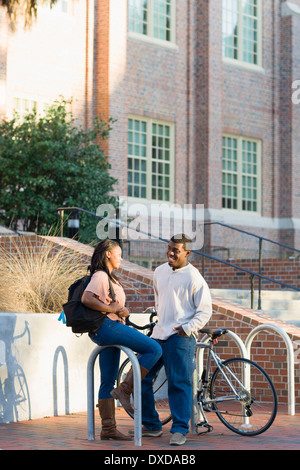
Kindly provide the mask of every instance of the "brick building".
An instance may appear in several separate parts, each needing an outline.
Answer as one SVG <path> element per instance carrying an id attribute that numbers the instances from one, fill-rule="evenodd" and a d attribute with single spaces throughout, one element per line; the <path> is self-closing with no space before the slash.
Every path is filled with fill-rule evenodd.
<path id="1" fill-rule="evenodd" d="M 221 221 L 296 247 L 300 236 L 299 180 L 300 176 L 300 118 L 300 0 L 158 0 L 68 0 L 60 1 L 53 11 L 39 8 L 38 19 L 30 31 L 24 32 L 20 26 L 15 32 L 10 32 L 3 10 L 1 14 L 0 85 L 0 112 L 10 115 L 14 107 L 27 100 L 36 102 L 38 106 L 59 95 L 74 96 L 73 110 L 81 122 L 88 126 L 94 114 L 117 119 L 106 148 L 112 167 L 112 173 L 118 180 L 115 190 L 130 201 L 148 204 L 161 202 L 181 204 L 204 204 L 206 221 Z M 206 227 L 205 246 L 229 247 L 232 253 L 243 242 L 241 236 L 219 227 Z M 247 248 L 252 248 L 248 239 Z"/>

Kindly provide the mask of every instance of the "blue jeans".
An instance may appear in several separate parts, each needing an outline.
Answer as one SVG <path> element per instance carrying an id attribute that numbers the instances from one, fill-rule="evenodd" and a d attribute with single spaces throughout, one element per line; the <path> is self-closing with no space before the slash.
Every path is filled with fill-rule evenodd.
<path id="1" fill-rule="evenodd" d="M 142 382 L 142 417 L 143 423 L 148 430 L 160 430 L 162 427 L 158 414 L 155 409 L 155 405 L 152 384 L 152 382 L 158 370 L 164 365 L 168 381 L 168 395 L 173 424 L 170 431 L 172 433 L 179 432 L 185 435 L 189 430 L 189 421 L 191 417 L 192 401 L 192 390 L 193 372 L 195 368 L 195 355 L 196 341 L 193 336 L 185 337 L 174 334 L 165 341 L 155 340 L 162 346 L 162 356 L 157 363 L 149 372 Z"/>
<path id="2" fill-rule="evenodd" d="M 128 347 L 139 354 L 138 360 L 141 366 L 149 371 L 159 359 L 162 353 L 161 346 L 154 340 L 136 330 L 118 322 L 106 318 L 99 329 L 89 335 L 93 342 L 100 346 L 104 346 L 116 344 Z M 118 372 L 121 352 L 119 348 L 106 348 L 100 353 L 99 358 L 101 381 L 98 396 L 99 399 L 104 399 L 111 398 L 110 392 L 114 387 Z"/>

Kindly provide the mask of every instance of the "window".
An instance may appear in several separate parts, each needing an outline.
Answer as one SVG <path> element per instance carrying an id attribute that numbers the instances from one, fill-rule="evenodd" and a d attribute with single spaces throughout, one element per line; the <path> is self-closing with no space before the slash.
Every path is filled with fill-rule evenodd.
<path id="1" fill-rule="evenodd" d="M 128 13 L 129 23 L 128 27 L 130 32 L 150 37 L 156 39 L 169 42 L 175 42 L 175 24 L 173 8 L 174 9 L 175 0 L 128 0 Z"/>
<path id="2" fill-rule="evenodd" d="M 128 121 L 128 196 L 136 198 L 159 201 L 172 202 L 173 198 L 173 151 L 174 133 L 172 124 L 148 119 L 142 119 L 130 117 Z"/>
<path id="3" fill-rule="evenodd" d="M 223 136 L 222 173 L 222 208 L 259 213 L 260 211 L 260 172 L 261 150 L 261 142 L 253 139 L 233 136 Z"/>
<path id="4" fill-rule="evenodd" d="M 55 4 L 51 7 L 53 12 L 60 13 L 66 13 L 70 12 L 71 8 L 71 6 L 69 0 L 57 0 Z"/>
<path id="5" fill-rule="evenodd" d="M 34 100 L 19 98 L 14 98 L 13 101 L 13 110 L 17 113 L 20 118 L 24 117 L 25 115 L 29 113 L 36 112 L 37 110 L 37 102 Z"/>
<path id="6" fill-rule="evenodd" d="M 222 28 L 223 38 L 223 57 L 241 62 L 258 66 L 262 66 L 262 0 L 223 0 L 223 24 Z"/>

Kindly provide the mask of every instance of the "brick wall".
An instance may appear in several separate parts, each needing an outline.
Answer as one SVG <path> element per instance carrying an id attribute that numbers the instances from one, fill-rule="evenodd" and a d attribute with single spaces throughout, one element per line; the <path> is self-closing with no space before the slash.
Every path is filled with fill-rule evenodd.
<path id="1" fill-rule="evenodd" d="M 109 19 L 110 13 L 110 0 L 104 0 L 95 4 L 95 38 L 94 61 L 95 76 L 94 80 L 95 100 L 94 104 L 95 110 L 95 116 L 106 122 L 110 118 L 109 111 L 109 33 L 110 23 Z M 108 155 L 108 142 L 106 141 L 101 144 L 104 152 Z"/>
<path id="2" fill-rule="evenodd" d="M 207 326 L 211 328 L 228 328 L 245 341 L 248 335 L 255 327 L 266 323 L 281 327 L 288 334 L 295 348 L 295 375 L 296 403 L 300 406 L 300 328 L 273 318 L 254 310 L 249 309 L 217 297 L 213 297 L 213 315 Z M 251 358 L 262 366 L 269 374 L 275 386 L 278 395 L 279 403 L 286 406 L 288 390 L 287 383 L 287 357 L 285 344 L 277 332 L 262 331 L 253 340 L 251 351 Z M 155 305 L 152 285 L 154 273 L 150 270 L 124 260 L 118 274 L 121 281 L 124 286 L 127 298 L 127 304 L 133 313 L 142 313 L 147 307 Z M 18 237 L 18 240 L 26 241 L 32 249 L 37 249 L 42 242 L 46 240 L 53 244 L 53 249 L 64 247 L 80 252 L 83 257 L 83 262 L 88 264 L 93 251 L 92 247 L 84 245 L 76 241 L 65 238 L 55 237 L 39 237 L 33 234 L 25 237 Z M 240 355 L 238 348 L 233 340 L 228 335 L 218 343 L 217 352 L 225 358 Z M 12 245 L 10 237 L 0 237 L 0 250 L 9 249 Z"/>
<path id="3" fill-rule="evenodd" d="M 194 256 L 193 264 L 197 266 L 200 270 L 209 284 L 211 288 L 250 289 L 250 275 L 246 272 L 241 271 L 232 267 L 213 260 L 204 259 L 204 271 L 202 262 L 199 255 L 196 260 Z M 270 259 L 263 259 L 262 264 L 262 275 L 275 280 L 280 281 L 295 287 L 300 288 L 300 258 L 286 259 L 280 259 L 272 258 Z M 259 263 L 257 259 L 231 259 L 230 262 L 235 265 L 243 268 L 258 273 L 259 269 Z M 262 280 L 262 289 L 281 289 L 280 285 L 266 280 Z M 255 290 L 258 286 L 258 278 L 255 278 L 254 283 Z"/>
<path id="4" fill-rule="evenodd" d="M 228 212 L 220 215 L 222 202 L 221 190 L 222 184 L 222 133 L 228 133 L 261 139 L 263 152 L 261 172 L 262 178 L 262 200 L 261 215 L 266 218 L 264 224 L 259 215 L 246 218 L 246 228 L 259 226 L 260 234 L 291 245 L 295 244 L 295 226 L 285 218 L 294 217 L 298 212 L 297 195 L 299 172 L 297 160 L 299 141 L 297 126 L 300 107 L 293 107 L 291 100 L 291 81 L 299 78 L 299 18 L 294 16 L 282 17 L 281 10 L 282 0 L 263 0 L 263 63 L 261 69 L 255 69 L 239 63 L 230 63 L 222 58 L 222 11 L 219 0 L 176 0 L 176 44 L 172 48 L 126 34 L 127 16 L 126 1 L 121 7 L 116 0 L 102 2 L 109 10 L 110 30 L 119 34 L 109 34 L 109 46 L 108 97 L 104 97 L 103 106 L 109 101 L 109 115 L 117 119 L 108 143 L 112 173 L 118 180 L 115 190 L 121 195 L 127 195 L 127 116 L 131 114 L 170 121 L 175 124 L 175 152 L 176 158 L 175 203 L 203 203 L 206 209 L 219 211 L 217 217 L 226 219 Z M 217 236 L 208 244 L 225 246 Z M 208 219 L 216 217 L 208 212 Z M 102 21 L 107 13 L 107 9 L 103 14 Z M 208 233 L 208 239 L 214 234 Z"/>
<path id="5" fill-rule="evenodd" d="M 31 249 L 33 253 L 38 252 L 40 246 L 42 242 L 42 238 L 33 233 L 31 234 L 27 234 L 24 236 L 0 236 L 0 255 L 2 250 L 13 254 L 17 252 L 19 247 L 23 244 Z"/>
<path id="6" fill-rule="evenodd" d="M 187 143 L 188 139 L 194 139 L 190 134 L 194 131 L 189 127 L 188 94 L 188 42 L 189 14 L 193 17 L 194 0 L 188 2 L 192 8 L 192 12 L 188 11 L 186 0 L 176 0 L 176 45 L 162 45 L 151 41 L 139 40 L 127 33 L 127 1 L 120 8 L 120 1 L 110 0 L 110 27 L 112 31 L 118 30 L 118 34 L 110 35 L 110 83 L 109 112 L 111 116 L 117 119 L 109 140 L 109 154 L 111 158 L 112 174 L 118 178 L 117 192 L 121 195 L 127 195 L 127 130 L 129 114 L 154 118 L 176 124 L 175 140 L 176 154 L 178 158 L 176 164 L 176 174 L 175 197 L 177 203 L 184 203 L 187 199 L 187 178 L 188 172 Z M 190 157 L 195 159 L 195 154 Z"/>

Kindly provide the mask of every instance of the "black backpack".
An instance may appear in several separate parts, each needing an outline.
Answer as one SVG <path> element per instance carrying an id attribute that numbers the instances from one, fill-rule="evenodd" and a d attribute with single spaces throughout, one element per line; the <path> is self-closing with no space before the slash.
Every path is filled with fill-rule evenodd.
<path id="1" fill-rule="evenodd" d="M 91 279 L 91 275 L 87 275 L 82 278 L 77 280 L 69 287 L 68 302 L 63 305 L 63 309 L 66 320 L 66 325 L 72 328 L 73 333 L 87 333 L 100 327 L 105 318 L 105 314 L 88 308 L 82 304 L 81 300 L 83 293 Z M 111 293 L 114 301 L 114 294 L 110 283 Z"/>

